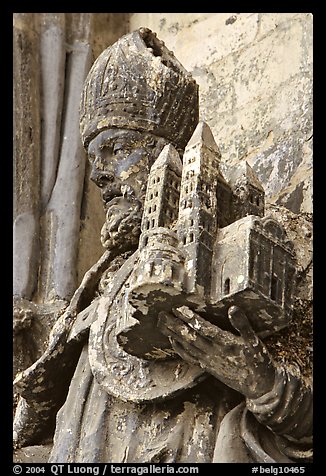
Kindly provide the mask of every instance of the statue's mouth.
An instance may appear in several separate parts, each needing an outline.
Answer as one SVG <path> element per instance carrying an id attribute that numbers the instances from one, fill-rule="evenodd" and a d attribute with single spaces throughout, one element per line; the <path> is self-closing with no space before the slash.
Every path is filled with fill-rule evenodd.
<path id="1" fill-rule="evenodd" d="M 109 185 L 102 189 L 102 199 L 104 203 L 106 208 L 111 204 L 109 203 L 117 197 L 122 197 L 123 195 L 121 188 L 121 185 L 109 184 Z"/>

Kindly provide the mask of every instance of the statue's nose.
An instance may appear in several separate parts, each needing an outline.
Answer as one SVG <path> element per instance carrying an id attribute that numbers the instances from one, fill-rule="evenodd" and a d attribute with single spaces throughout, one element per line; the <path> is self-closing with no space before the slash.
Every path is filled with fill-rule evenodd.
<path id="1" fill-rule="evenodd" d="M 95 165 L 94 163 L 91 170 L 90 179 L 100 187 L 102 187 L 109 182 L 113 182 L 114 180 L 114 174 L 113 170 L 102 170 Z"/>

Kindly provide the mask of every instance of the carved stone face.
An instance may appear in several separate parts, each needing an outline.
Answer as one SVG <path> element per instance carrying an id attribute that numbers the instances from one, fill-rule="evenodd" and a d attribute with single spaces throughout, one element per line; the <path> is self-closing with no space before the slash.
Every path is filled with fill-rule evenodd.
<path id="1" fill-rule="evenodd" d="M 148 175 L 152 165 L 167 141 L 152 134 L 124 129 L 108 129 L 98 134 L 88 145 L 88 157 L 92 166 L 90 178 L 101 188 L 102 198 L 106 211 L 106 222 L 103 227 L 101 237 L 103 246 L 107 248 L 118 245 L 122 240 L 138 240 L 143 203 L 146 190 Z"/>

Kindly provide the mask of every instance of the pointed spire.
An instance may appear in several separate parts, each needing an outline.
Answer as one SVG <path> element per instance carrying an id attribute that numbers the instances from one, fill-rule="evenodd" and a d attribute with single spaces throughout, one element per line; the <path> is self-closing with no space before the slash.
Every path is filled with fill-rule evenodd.
<path id="1" fill-rule="evenodd" d="M 215 152 L 220 156 L 220 152 L 218 147 L 216 143 L 211 130 L 208 124 L 204 121 L 200 121 L 197 126 L 195 130 L 186 147 L 186 149 L 194 146 L 198 144 L 203 144 L 210 149 Z"/>
<path id="2" fill-rule="evenodd" d="M 177 175 L 181 175 L 182 169 L 182 163 L 178 152 L 172 144 L 167 144 L 163 149 L 156 160 L 152 166 L 151 171 L 162 167 L 169 166 L 171 170 L 177 173 Z"/>
<path id="3" fill-rule="evenodd" d="M 263 186 L 258 178 L 256 174 L 252 168 L 248 163 L 249 162 L 245 162 L 246 164 L 246 172 L 247 180 L 254 186 L 264 192 L 264 190 Z"/>
<path id="4" fill-rule="evenodd" d="M 238 164 L 231 170 L 228 172 L 230 173 L 229 180 L 231 185 L 234 186 L 237 181 L 241 180 L 245 180 L 249 184 L 250 184 L 260 191 L 264 192 L 264 189 L 262 185 L 254 171 L 247 161 L 244 160 Z"/>

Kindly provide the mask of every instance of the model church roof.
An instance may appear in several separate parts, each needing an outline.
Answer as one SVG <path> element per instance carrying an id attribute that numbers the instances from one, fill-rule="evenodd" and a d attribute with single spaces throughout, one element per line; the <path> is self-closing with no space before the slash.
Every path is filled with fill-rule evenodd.
<path id="1" fill-rule="evenodd" d="M 179 154 L 176 149 L 172 144 L 167 144 L 163 149 L 154 163 L 152 167 L 151 172 L 159 168 L 167 167 L 168 166 L 175 172 L 179 175 L 181 175 L 182 169 L 182 163 Z"/>
<path id="2" fill-rule="evenodd" d="M 264 192 L 264 188 L 253 170 L 250 165 L 245 161 L 240 162 L 237 166 L 229 169 L 225 171 L 225 173 L 231 186 L 234 186 L 237 182 L 243 181 L 261 191 Z"/>
<path id="3" fill-rule="evenodd" d="M 195 130 L 186 147 L 186 150 L 198 144 L 202 144 L 216 153 L 220 158 L 220 152 L 218 147 L 216 143 L 210 128 L 206 122 L 200 121 L 197 126 Z"/>

